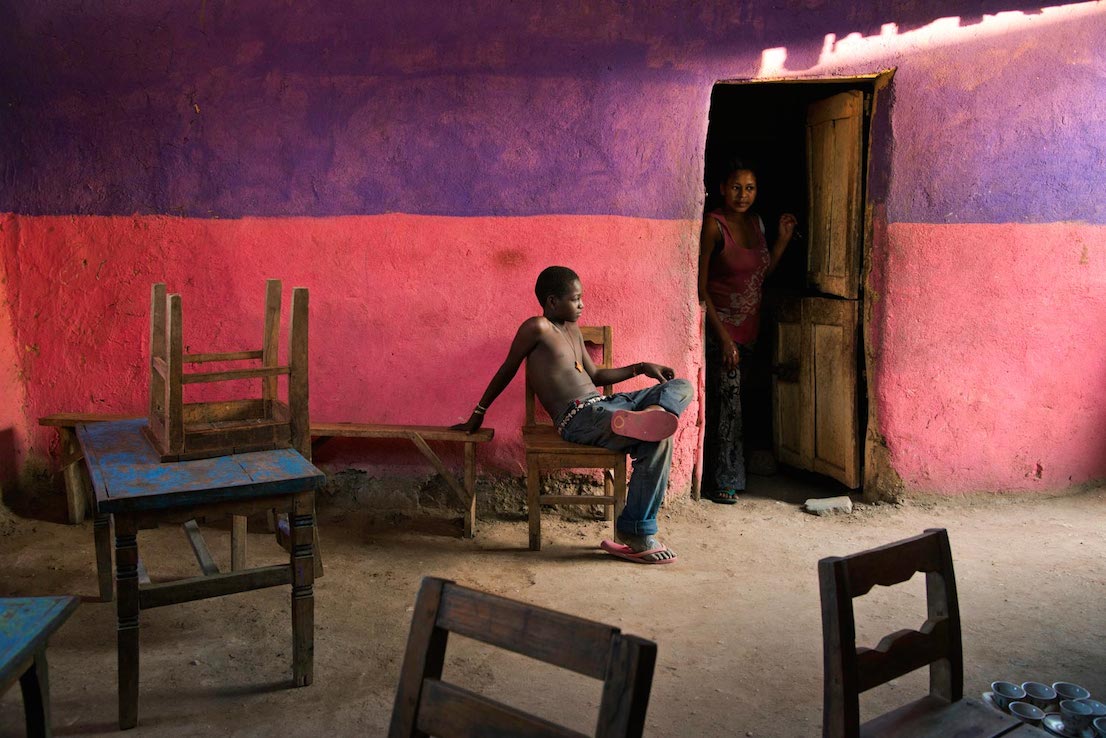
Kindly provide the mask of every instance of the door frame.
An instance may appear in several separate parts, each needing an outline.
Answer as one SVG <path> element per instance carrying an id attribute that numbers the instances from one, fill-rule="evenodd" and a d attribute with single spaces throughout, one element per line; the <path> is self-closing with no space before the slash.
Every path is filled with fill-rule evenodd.
<path id="1" fill-rule="evenodd" d="M 713 86 L 777 85 L 806 85 L 839 86 L 843 89 L 861 89 L 871 93 L 870 106 L 865 114 L 864 165 L 862 192 L 863 209 L 860 254 L 860 340 L 863 351 L 858 373 L 857 399 L 863 401 L 865 410 L 860 419 L 864 424 L 861 434 L 861 491 L 865 502 L 896 499 L 902 488 L 901 479 L 891 464 L 890 453 L 879 427 L 878 409 L 872 395 L 868 369 L 872 366 L 875 353 L 871 328 L 874 299 L 879 296 L 872 290 L 873 253 L 877 246 L 886 254 L 886 213 L 883 206 L 887 199 L 891 175 L 893 134 L 890 113 L 893 97 L 891 85 L 898 67 L 888 67 L 875 72 L 836 77 L 794 77 L 720 80 Z M 696 460 L 692 483 L 693 498 L 698 499 L 702 481 L 705 423 L 701 423 L 697 441 Z M 705 336 L 706 325 L 700 327 L 700 338 Z"/>

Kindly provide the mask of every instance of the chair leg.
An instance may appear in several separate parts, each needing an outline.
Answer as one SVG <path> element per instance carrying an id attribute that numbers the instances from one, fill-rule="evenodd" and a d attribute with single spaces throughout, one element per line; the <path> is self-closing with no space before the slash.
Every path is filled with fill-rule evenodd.
<path id="1" fill-rule="evenodd" d="M 539 551 L 541 547 L 541 523 L 540 516 L 541 512 L 540 497 L 541 484 L 540 469 L 535 458 L 527 458 L 527 493 L 529 521 L 529 549 L 533 551 Z"/>
<path id="2" fill-rule="evenodd" d="M 614 494 L 615 498 L 614 515 L 612 525 L 612 531 L 617 535 L 617 518 L 621 515 L 622 511 L 625 506 L 627 497 L 627 469 L 626 458 L 624 455 L 616 464 L 614 471 Z"/>
<path id="3" fill-rule="evenodd" d="M 615 486 L 613 470 L 608 469 L 603 471 L 604 495 L 609 497 L 614 495 Z M 609 522 L 615 520 L 615 516 L 614 505 L 604 505 L 604 520 Z"/>

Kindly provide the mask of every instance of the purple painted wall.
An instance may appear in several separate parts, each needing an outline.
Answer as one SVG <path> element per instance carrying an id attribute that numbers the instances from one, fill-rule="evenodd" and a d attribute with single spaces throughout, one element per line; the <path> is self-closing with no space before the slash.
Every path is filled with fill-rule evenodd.
<path id="1" fill-rule="evenodd" d="M 589 317 L 614 322 L 636 352 L 658 346 L 685 375 L 693 375 L 699 346 L 692 269 L 702 199 L 703 149 L 711 89 L 717 80 L 765 77 L 827 77 L 896 67 L 889 124 L 895 138 L 879 173 L 888 183 L 873 259 L 873 398 L 892 464 L 910 490 L 1055 488 L 1106 475 L 1106 457 L 1096 436 L 1104 414 L 1083 393 L 1106 391 L 1106 379 L 1061 362 L 1076 345 L 1083 355 L 1106 355 L 1106 340 L 1082 316 L 1106 316 L 1096 289 L 1106 272 L 1102 247 L 1104 159 L 1106 12 L 1094 2 L 1041 10 L 1024 2 L 788 3 L 470 3 L 454 9 L 375 2 L 87 4 L 25 1 L 4 3 L 9 22 L 0 25 L 0 206 L 2 225 L 0 360 L 4 365 L 0 433 L 9 428 L 16 467 L 29 450 L 45 451 L 50 437 L 33 426 L 36 415 L 59 410 L 130 410 L 141 395 L 142 338 L 118 344 L 110 320 L 64 327 L 111 304 L 132 306 L 126 324 L 139 323 L 149 283 L 167 273 L 220 314 L 239 315 L 244 298 L 232 291 L 275 275 L 267 259 L 283 260 L 280 277 L 297 275 L 314 290 L 356 282 L 346 314 L 359 315 L 362 292 L 381 305 L 408 305 L 425 285 L 427 263 L 464 261 L 463 271 L 516 290 L 532 281 L 538 265 L 569 255 L 604 308 Z M 470 288 L 447 280 L 383 336 L 416 336 L 374 347 L 417 358 L 441 343 L 434 312 L 472 299 Z M 364 361 L 348 376 L 314 375 L 313 411 L 331 407 L 350 387 L 376 386 L 375 361 Z M 498 361 L 487 322 L 451 331 L 459 346 L 479 342 L 487 355 L 472 362 L 461 396 L 486 380 Z M 319 340 L 359 356 L 368 325 L 337 320 L 319 327 Z M 361 392 L 356 411 L 402 421 L 411 408 L 396 394 Z M 517 466 L 517 421 L 504 414 L 493 458 L 504 468 Z M 687 491 L 695 443 L 691 432 L 680 440 L 675 490 Z M 955 332 L 930 301 L 947 294 L 977 296 L 961 306 Z M 1042 360 L 1068 378 L 1045 392 L 1030 379 Z M 427 397 L 450 396 L 456 378 L 418 375 Z M 530 310 L 494 288 L 480 298 L 506 314 Z M 460 411 L 440 403 L 419 407 L 424 422 L 451 422 Z M 410 251 L 403 230 L 387 213 L 450 217 L 405 221 L 423 250 Z M 87 372 L 97 404 L 57 373 Z M 1073 237 L 1080 241 L 1077 277 L 1065 270 Z M 115 348 L 111 362 L 99 363 L 91 347 Z M 659 300 L 670 319 L 644 321 Z M 965 456 L 954 464 L 940 463 L 952 447 Z M 973 456 L 986 472 L 961 472 Z M 604 251 L 614 238 L 618 270 Z M 938 401 L 945 430 L 932 422 Z M 1086 289 L 1059 289 L 1070 278 Z M 995 447 L 996 428 L 1011 440 Z"/>

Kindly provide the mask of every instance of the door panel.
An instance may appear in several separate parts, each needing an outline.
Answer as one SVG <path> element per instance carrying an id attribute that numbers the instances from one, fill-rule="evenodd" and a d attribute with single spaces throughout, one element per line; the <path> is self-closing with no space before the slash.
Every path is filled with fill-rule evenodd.
<path id="1" fill-rule="evenodd" d="M 807 144 L 810 209 L 808 220 L 810 239 L 808 254 L 808 284 L 825 293 L 850 298 L 858 297 L 862 214 L 861 183 L 864 101 L 863 92 L 852 90 L 809 105 L 807 112 Z"/>
<path id="2" fill-rule="evenodd" d="M 857 302 L 822 298 L 807 298 L 804 302 L 804 331 L 810 334 L 810 358 L 813 393 L 812 401 L 808 406 L 813 412 L 813 470 L 834 478 L 853 489 L 860 487 L 857 397 Z"/>
<path id="3" fill-rule="evenodd" d="M 857 400 L 857 337 L 858 302 L 826 298 L 804 298 L 787 301 L 781 307 L 778 324 L 773 386 L 775 450 L 779 460 L 796 468 L 811 470 L 831 477 L 854 489 L 860 486 L 860 466 Z"/>
<path id="4" fill-rule="evenodd" d="M 782 462 L 801 469 L 811 469 L 813 460 L 813 440 L 812 417 L 803 404 L 810 393 L 809 386 L 810 380 L 809 371 L 804 372 L 804 347 L 802 324 L 802 300 L 794 299 L 783 303 L 780 308 L 773 370 L 774 444 L 777 458 Z"/>

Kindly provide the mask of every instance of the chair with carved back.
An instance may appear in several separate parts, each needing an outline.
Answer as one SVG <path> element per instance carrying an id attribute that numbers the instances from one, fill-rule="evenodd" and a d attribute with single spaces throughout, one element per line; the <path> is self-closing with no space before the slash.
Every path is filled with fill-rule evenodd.
<path id="1" fill-rule="evenodd" d="M 921 535 L 847 556 L 825 558 L 818 562 L 823 630 L 824 662 L 823 736 L 827 738 L 855 738 L 859 736 L 937 736 L 960 735 L 998 735 L 988 730 L 1009 729 L 1003 715 L 977 701 L 963 698 L 963 661 L 960 620 L 952 557 L 947 532 L 943 529 L 930 529 Z M 901 630 L 884 637 L 875 648 L 857 647 L 853 600 L 868 593 L 876 585 L 889 586 L 910 580 L 918 572 L 926 573 L 927 619 L 919 630 Z M 860 725 L 859 694 L 928 665 L 930 690 L 928 695 Z"/>
<path id="2" fill-rule="evenodd" d="M 525 390 L 525 423 L 522 430 L 527 467 L 527 501 L 529 517 L 529 549 L 536 551 L 541 549 L 541 505 L 606 505 L 606 520 L 615 520 L 625 505 L 627 490 L 627 473 L 626 454 L 597 447 L 572 443 L 562 439 L 550 422 L 538 421 L 534 391 L 527 380 Z M 542 495 L 542 473 L 560 469 L 603 469 L 604 495 Z M 601 368 L 610 368 L 613 364 L 613 339 L 611 326 L 579 326 L 584 342 L 601 348 L 601 358 L 597 365 Z M 613 394 L 613 386 L 607 385 L 602 388 L 605 395 Z"/>
<path id="3" fill-rule="evenodd" d="M 656 643 L 623 633 L 615 627 L 467 588 L 441 578 L 425 577 L 417 597 L 390 725 L 389 737 L 437 736 L 444 738 L 475 736 L 530 736 L 580 738 L 582 734 L 442 680 L 442 672 L 450 632 L 603 681 L 596 733 L 597 738 L 642 736 L 656 658 Z"/>

